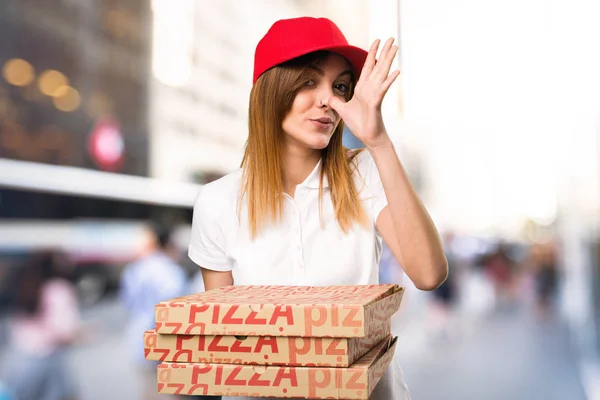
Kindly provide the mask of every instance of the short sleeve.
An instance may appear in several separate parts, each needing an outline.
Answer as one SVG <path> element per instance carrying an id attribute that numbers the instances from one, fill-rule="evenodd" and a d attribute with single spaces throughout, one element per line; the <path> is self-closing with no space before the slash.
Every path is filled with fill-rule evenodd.
<path id="1" fill-rule="evenodd" d="M 380 177 L 377 167 L 371 155 L 368 151 L 364 150 L 357 156 L 358 172 L 364 183 L 364 187 L 361 188 L 359 196 L 362 198 L 371 198 L 371 211 L 374 221 L 376 221 L 379 214 L 388 204 L 387 198 Z"/>
<path id="2" fill-rule="evenodd" d="M 217 198 L 212 200 L 210 195 L 205 191 L 207 187 L 200 188 L 200 190 L 195 202 L 193 212 L 193 217 L 190 240 L 188 251 L 188 255 L 192 261 L 203 268 L 218 271 L 232 271 L 232 265 L 227 255 L 226 246 L 226 238 L 223 225 L 222 214 L 218 208 L 220 204 Z"/>

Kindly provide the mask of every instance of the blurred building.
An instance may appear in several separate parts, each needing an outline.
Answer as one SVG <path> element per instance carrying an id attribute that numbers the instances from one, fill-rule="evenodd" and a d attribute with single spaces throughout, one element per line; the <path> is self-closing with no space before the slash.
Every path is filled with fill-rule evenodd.
<path id="1" fill-rule="evenodd" d="M 148 111 L 151 18 L 149 3 L 141 0 L 113 1 L 71 1 L 7 0 L 0 3 L 0 33 L 4 39 L 0 45 L 0 158 L 33 163 L 40 167 L 38 176 L 42 179 L 44 175 L 43 165 L 64 166 L 147 177 L 149 156 Z M 78 216 L 78 209 L 86 208 L 86 201 L 70 202 L 65 200 L 57 201 L 25 192 L 0 187 L 2 198 L 1 217 L 44 218 L 68 218 Z M 87 208 L 101 210 L 95 216 L 110 216 L 110 209 L 88 203 Z"/>
<path id="2" fill-rule="evenodd" d="M 77 280 L 85 299 L 96 300 L 111 281 L 117 281 L 120 266 L 134 257 L 139 248 L 142 229 L 141 222 L 156 215 L 181 210 L 181 198 L 195 189 L 174 187 L 169 190 L 146 179 L 149 169 L 149 84 L 151 53 L 151 19 L 150 4 L 143 0 L 74 1 L 69 0 L 8 0 L 0 2 L 0 126 L 0 309 L 9 298 L 12 274 L 27 254 L 40 248 L 56 247 L 67 251 L 76 266 L 73 278 Z"/>
<path id="3" fill-rule="evenodd" d="M 150 53 L 150 10 L 148 2 L 140 0 L 94 2 L 21 0 L 6 0 L 0 6 L 0 29 L 4 39 L 0 48 L 0 62 L 2 67 L 1 92 L 2 132 L 0 146 L 0 156 L 12 159 L 113 171 L 138 175 L 147 175 L 148 143 L 148 80 Z M 94 143 L 94 134 L 102 128 L 103 123 L 111 133 L 100 136 L 100 144 Z"/>

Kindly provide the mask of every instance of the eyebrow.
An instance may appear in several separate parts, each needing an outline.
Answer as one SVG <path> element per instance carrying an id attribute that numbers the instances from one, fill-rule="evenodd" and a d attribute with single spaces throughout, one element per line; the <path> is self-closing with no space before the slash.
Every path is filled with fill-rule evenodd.
<path id="1" fill-rule="evenodd" d="M 324 75 L 324 71 L 316 65 L 310 64 L 307 67 L 314 70 L 320 74 L 320 75 Z M 339 78 L 346 75 L 350 75 L 352 74 L 352 70 L 348 69 L 340 73 L 337 77 L 338 78 Z"/>

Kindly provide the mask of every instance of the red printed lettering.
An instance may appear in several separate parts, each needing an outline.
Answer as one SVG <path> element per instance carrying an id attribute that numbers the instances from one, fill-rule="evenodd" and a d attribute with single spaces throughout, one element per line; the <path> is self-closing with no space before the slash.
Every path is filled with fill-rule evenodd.
<path id="1" fill-rule="evenodd" d="M 350 306 L 344 307 L 344 308 L 349 310 L 348 314 L 344 319 L 342 323 L 343 327 L 361 327 L 362 325 L 362 321 L 358 320 L 354 320 L 354 318 L 358 315 L 359 311 L 359 308 Z"/>
<path id="2" fill-rule="evenodd" d="M 215 305 L 213 309 L 212 323 L 215 324 L 217 324 L 219 320 L 220 305 Z"/>
<path id="3" fill-rule="evenodd" d="M 157 335 L 154 333 L 146 333 L 145 338 L 145 347 L 150 348 L 152 348 L 156 347 L 157 341 Z"/>
<path id="4" fill-rule="evenodd" d="M 317 388 L 324 388 L 328 387 L 331 379 L 330 372 L 329 370 L 309 369 L 308 374 L 308 382 L 309 398 L 317 398 Z M 317 374 L 320 374 L 322 377 L 322 379 L 317 379 Z"/>
<path id="5" fill-rule="evenodd" d="M 227 324 L 242 324 L 244 319 L 240 318 L 233 318 L 233 314 L 238 310 L 239 306 L 237 305 L 232 305 L 230 309 L 227 312 L 222 321 L 222 323 Z"/>
<path id="6" fill-rule="evenodd" d="M 194 339 L 195 336 L 189 335 L 177 335 L 176 340 L 176 350 L 182 350 L 183 348 L 183 342 L 187 340 L 191 340 Z"/>
<path id="7" fill-rule="evenodd" d="M 206 336 L 204 335 L 199 335 L 198 337 L 197 335 L 198 341 L 198 350 L 200 351 L 204 351 L 205 349 Z"/>
<path id="8" fill-rule="evenodd" d="M 211 341 L 208 347 L 208 351 L 222 352 L 226 352 L 229 350 L 227 346 L 223 345 L 219 346 L 219 344 L 222 338 L 222 336 L 215 336 Z"/>
<path id="9" fill-rule="evenodd" d="M 343 370 L 340 368 L 335 368 L 335 386 L 336 388 L 340 388 L 343 387 Z"/>
<path id="10" fill-rule="evenodd" d="M 215 384 L 220 385 L 222 381 L 222 377 L 223 369 L 221 365 L 220 364 L 217 368 L 215 376 Z"/>
<path id="11" fill-rule="evenodd" d="M 199 305 L 193 304 L 190 306 L 189 313 L 189 323 L 195 323 L 197 314 L 202 313 L 208 310 L 209 306 L 210 305 Z"/>
<path id="12" fill-rule="evenodd" d="M 289 386 L 293 387 L 297 387 L 298 385 L 297 379 L 296 370 L 292 368 L 283 368 L 284 367 L 280 368 L 279 369 L 273 382 L 273 386 L 280 386 L 283 379 L 288 379 L 289 381 Z M 289 369 L 289 372 L 285 372 L 288 370 Z"/>
<path id="13" fill-rule="evenodd" d="M 323 342 L 321 338 L 315 338 L 314 342 L 315 344 L 315 353 L 319 355 L 323 354 L 323 345 L 322 347 Z"/>
<path id="14" fill-rule="evenodd" d="M 292 306 L 288 305 L 278 305 L 275 309 L 271 318 L 268 324 L 274 325 L 279 318 L 286 318 L 287 325 L 293 325 L 294 323 Z"/>
<path id="15" fill-rule="evenodd" d="M 288 339 L 288 344 L 290 359 L 290 364 L 297 364 L 297 355 L 303 355 L 307 354 L 311 347 L 311 343 L 310 338 L 292 337 Z M 300 347 L 298 347 L 297 344 L 299 342 L 303 345 Z"/>
<path id="16" fill-rule="evenodd" d="M 173 394 L 180 394 L 182 391 L 185 385 L 184 384 L 176 383 L 170 383 L 165 386 L 170 389 L 174 389 Z"/>
<path id="17" fill-rule="evenodd" d="M 360 371 L 358 372 L 354 372 L 350 379 L 348 381 L 346 385 L 347 390 L 348 389 L 356 389 L 361 390 L 366 388 L 366 385 L 363 383 L 359 383 L 358 381 L 364 372 Z"/>
<path id="18" fill-rule="evenodd" d="M 189 325 L 186 329 L 185 334 L 189 335 L 193 332 L 198 335 L 203 335 L 205 332 L 205 323 L 194 323 Z M 200 329 L 195 329 L 198 328 Z"/>
<path id="19" fill-rule="evenodd" d="M 158 376 L 158 381 L 162 383 L 167 383 L 171 381 L 171 370 L 169 369 L 159 369 Z"/>
<path id="20" fill-rule="evenodd" d="M 192 384 L 198 384 L 199 382 L 200 375 L 204 375 L 211 371 L 212 370 L 212 366 L 207 364 L 195 364 L 193 365 L 192 374 Z M 219 372 L 217 368 L 217 373 Z"/>
<path id="21" fill-rule="evenodd" d="M 323 326 L 327 319 L 327 307 L 323 306 L 316 306 L 314 307 L 307 307 L 304 309 L 305 313 L 305 331 L 306 331 L 304 336 L 311 337 L 313 332 L 313 327 L 318 327 Z M 318 311 L 318 315 L 317 319 L 313 318 L 314 311 Z"/>
<path id="22" fill-rule="evenodd" d="M 277 340 L 275 337 L 263 336 L 259 336 L 257 340 L 257 345 L 256 343 L 255 351 L 256 353 L 261 352 L 263 347 L 266 346 L 270 346 L 271 348 L 271 353 L 277 354 L 279 353 L 278 348 Z"/>
<path id="23" fill-rule="evenodd" d="M 258 311 L 251 311 L 249 315 L 246 320 L 246 324 L 255 325 L 266 325 L 267 321 L 266 318 L 255 318 L 258 313 Z M 261 304 L 260 309 L 262 309 L 262 305 Z"/>
<path id="24" fill-rule="evenodd" d="M 261 374 L 255 372 L 248 382 L 248 386 L 263 386 L 268 387 L 271 383 L 267 380 L 261 380 L 260 378 Z"/>
<path id="25" fill-rule="evenodd" d="M 252 348 L 249 346 L 242 346 L 242 341 L 238 339 L 237 338 L 233 344 L 232 344 L 231 348 L 231 352 L 244 352 L 248 353 L 252 352 Z"/>
<path id="26" fill-rule="evenodd" d="M 165 325 L 165 329 L 170 327 L 171 329 L 172 327 L 172 331 L 168 333 L 174 334 L 177 334 L 182 327 L 182 323 L 176 322 L 166 322 Z"/>
<path id="27" fill-rule="evenodd" d="M 164 307 L 156 307 L 156 321 L 159 322 L 163 322 L 167 320 L 168 320 L 169 310 L 168 308 Z"/>
<path id="28" fill-rule="evenodd" d="M 346 353 L 345 349 L 341 349 L 337 346 L 341 344 L 341 339 L 337 338 L 336 338 L 332 340 L 330 344 L 327 348 L 326 353 L 328 355 L 346 355 Z"/>
<path id="29" fill-rule="evenodd" d="M 159 358 L 160 361 L 165 361 L 169 354 L 170 354 L 170 350 L 168 349 L 154 349 L 154 353 L 157 353 L 162 354 Z"/>
<path id="30" fill-rule="evenodd" d="M 174 362 L 192 362 L 192 354 L 191 350 L 181 350 L 174 354 L 173 359 Z M 183 359 L 178 359 L 182 356 L 186 358 Z"/>
<path id="31" fill-rule="evenodd" d="M 332 314 L 332 326 L 336 327 L 340 325 L 338 323 L 339 321 L 338 308 L 337 304 L 333 303 L 331 308 Z"/>
<path id="32" fill-rule="evenodd" d="M 208 393 L 208 385 L 206 384 L 195 384 L 197 385 L 192 385 L 189 389 L 187 394 L 190 395 L 207 395 Z"/>
<path id="33" fill-rule="evenodd" d="M 235 379 L 241 370 L 243 366 L 235 366 L 225 381 L 226 386 L 227 385 L 238 386 L 244 386 L 246 385 L 246 381 L 241 379 Z"/>

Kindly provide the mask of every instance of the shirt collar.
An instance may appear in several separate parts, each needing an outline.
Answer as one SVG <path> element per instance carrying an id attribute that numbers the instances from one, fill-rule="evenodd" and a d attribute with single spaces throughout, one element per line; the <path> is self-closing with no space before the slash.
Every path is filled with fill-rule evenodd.
<path id="1" fill-rule="evenodd" d="M 313 170 L 301 185 L 310 188 L 314 189 L 318 189 L 319 187 L 320 176 L 322 163 L 322 159 L 320 159 L 317 164 Z M 326 188 L 328 187 L 328 181 L 326 175 L 323 178 L 323 187 Z"/>

